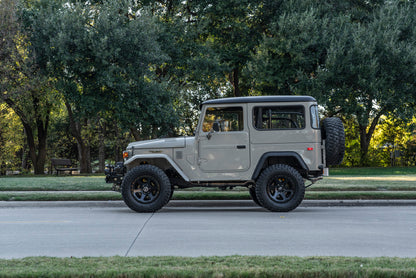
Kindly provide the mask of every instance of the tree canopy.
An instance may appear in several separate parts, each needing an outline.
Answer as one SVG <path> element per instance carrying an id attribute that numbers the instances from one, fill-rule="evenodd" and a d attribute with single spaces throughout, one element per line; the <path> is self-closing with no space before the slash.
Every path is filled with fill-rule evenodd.
<path id="1" fill-rule="evenodd" d="M 416 10 L 414 1 L 350 0 L 318 2 L 310 0 L 271 1 L 257 0 L 230 1 L 214 0 L 195 1 L 161 0 L 83 1 L 5 0 L 0 2 L 1 46 L 0 55 L 1 99 L 20 119 L 35 172 L 42 173 L 47 157 L 66 153 L 79 162 L 83 172 L 92 172 L 91 163 L 99 154 L 101 169 L 106 155 L 117 159 L 124 145 L 133 137 L 137 140 L 153 138 L 160 136 L 193 133 L 199 104 L 206 99 L 229 96 L 264 95 L 311 95 L 317 98 L 326 116 L 340 115 L 348 128 L 347 155 L 354 162 L 348 165 L 368 165 L 372 160 L 368 158 L 374 135 L 380 136 L 379 125 L 387 123 L 385 119 L 397 118 L 406 123 L 415 115 L 416 99 Z M 413 128 L 409 125 L 401 124 L 407 131 Z M 53 151 L 47 148 L 47 143 L 58 150 Z M 3 115 L 11 112 L 2 107 Z M 348 153 L 359 150 L 359 155 Z"/>
<path id="2" fill-rule="evenodd" d="M 365 164 L 370 141 L 377 125 L 382 115 L 394 115 L 400 117 L 412 117 L 415 111 L 414 107 L 416 100 L 416 35 L 414 28 L 416 11 L 412 5 L 396 3 L 388 3 L 370 15 L 366 22 L 353 22 L 349 19 L 342 19 L 337 22 L 339 32 L 332 34 L 325 63 L 319 66 L 315 76 L 308 79 L 317 87 L 319 100 L 327 107 L 328 113 L 354 117 L 359 127 L 359 131 L 362 163 Z"/>

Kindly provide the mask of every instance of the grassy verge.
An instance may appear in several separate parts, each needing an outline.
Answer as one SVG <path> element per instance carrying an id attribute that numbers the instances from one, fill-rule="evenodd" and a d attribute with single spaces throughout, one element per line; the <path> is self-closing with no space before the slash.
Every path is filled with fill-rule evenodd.
<path id="1" fill-rule="evenodd" d="M 196 258 L 182 257 L 142 257 L 68 258 L 33 257 L 24 259 L 0 260 L 0 277 L 416 277 L 416 260 L 401 258 L 361 258 L 339 257 L 308 257 L 304 258 L 294 257 L 233 256 L 228 257 L 200 257 Z"/>
<path id="2" fill-rule="evenodd" d="M 70 193 L 60 192 L 53 193 L 47 192 L 0 192 L 0 201 L 97 201 L 122 200 L 121 194 L 116 192 L 68 192 Z M 364 200 L 379 200 L 388 199 L 405 200 L 416 199 L 416 191 L 332 191 L 306 191 L 305 200 L 355 200 L 359 199 Z M 176 191 L 171 199 L 176 200 L 250 200 L 251 198 L 248 191 L 207 191 L 203 192 L 193 191 Z"/>
<path id="3" fill-rule="evenodd" d="M 395 175 L 377 176 L 371 175 L 373 176 L 333 176 L 327 177 L 313 185 L 307 190 L 316 191 L 416 191 L 416 175 Z"/>
<path id="4" fill-rule="evenodd" d="M 399 199 L 406 200 L 412 200 L 416 199 L 416 191 L 355 191 L 340 191 L 336 192 L 332 191 L 320 191 L 322 192 L 316 191 L 316 192 L 312 191 L 305 194 L 305 199 L 308 200 L 401 200 Z"/>
<path id="5" fill-rule="evenodd" d="M 100 175 L 100 176 L 37 176 L 11 177 L 0 177 L 0 191 L 71 191 L 107 191 L 111 189 L 112 184 L 106 184 L 104 176 Z"/>

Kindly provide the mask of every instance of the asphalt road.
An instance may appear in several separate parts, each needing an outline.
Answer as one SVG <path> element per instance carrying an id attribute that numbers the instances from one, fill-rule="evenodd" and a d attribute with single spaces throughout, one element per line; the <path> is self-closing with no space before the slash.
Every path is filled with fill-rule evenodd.
<path id="1" fill-rule="evenodd" d="M 282 255 L 305 256 L 349 256 L 372 257 L 386 256 L 393 257 L 416 257 L 416 206 L 368 206 L 340 207 L 302 206 L 289 213 L 271 213 L 248 202 L 230 202 L 224 201 L 211 206 L 190 206 L 182 202 L 173 203 L 155 214 L 141 214 L 131 211 L 121 202 L 51 202 L 45 203 L 25 202 L 0 202 L 0 258 L 18 258 L 32 256 L 82 257 L 87 256 L 143 256 L 166 255 L 184 256 L 233 255 Z"/>

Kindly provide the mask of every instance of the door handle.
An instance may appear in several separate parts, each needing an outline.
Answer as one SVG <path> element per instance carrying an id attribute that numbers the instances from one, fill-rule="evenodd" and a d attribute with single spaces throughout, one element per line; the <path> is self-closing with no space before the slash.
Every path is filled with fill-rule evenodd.
<path id="1" fill-rule="evenodd" d="M 237 145 L 237 149 L 244 149 L 247 147 L 244 145 Z"/>

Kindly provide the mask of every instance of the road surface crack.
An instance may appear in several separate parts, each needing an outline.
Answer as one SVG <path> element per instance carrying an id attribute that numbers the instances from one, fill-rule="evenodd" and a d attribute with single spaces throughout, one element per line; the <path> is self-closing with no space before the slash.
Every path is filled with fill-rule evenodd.
<path id="1" fill-rule="evenodd" d="M 138 233 L 130 246 L 127 251 L 125 255 L 125 257 L 127 257 L 130 251 L 141 234 L 147 224 L 153 216 L 156 213 L 152 213 L 149 217 L 145 222 Z"/>

